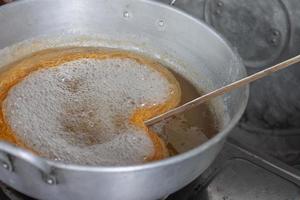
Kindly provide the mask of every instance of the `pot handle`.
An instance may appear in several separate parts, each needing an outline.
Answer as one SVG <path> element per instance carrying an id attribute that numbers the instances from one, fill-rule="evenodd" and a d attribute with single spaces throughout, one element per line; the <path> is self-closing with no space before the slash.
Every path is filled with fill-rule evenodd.
<path id="1" fill-rule="evenodd" d="M 50 185 L 54 185 L 58 183 L 54 175 L 54 169 L 43 159 L 27 151 L 20 148 L 14 146 L 5 142 L 0 141 L 0 163 L 2 167 L 12 173 L 15 172 L 14 167 L 13 160 L 14 162 L 15 158 L 22 160 L 29 164 L 39 171 L 40 171 L 42 180 Z"/>

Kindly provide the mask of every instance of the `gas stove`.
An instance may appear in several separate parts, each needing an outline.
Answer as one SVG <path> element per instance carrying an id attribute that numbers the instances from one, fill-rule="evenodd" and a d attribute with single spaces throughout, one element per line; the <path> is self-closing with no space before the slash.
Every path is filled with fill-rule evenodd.
<path id="1" fill-rule="evenodd" d="M 196 180 L 185 188 L 169 197 L 170 200 L 242 200 L 295 200 L 300 198 L 300 173 L 295 169 L 273 158 L 258 153 L 245 148 L 232 139 L 229 139 L 222 151 L 213 164 Z"/>
<path id="2" fill-rule="evenodd" d="M 300 199 L 300 90 L 291 92 L 290 88 L 299 88 L 300 82 L 300 66 L 296 65 L 284 71 L 264 79 L 251 85 L 250 98 L 248 106 L 244 115 L 239 123 L 233 130 L 219 155 L 211 166 L 199 177 L 184 188 L 165 198 L 169 200 L 268 200 L 296 200 Z M 214 28 L 224 36 L 241 56 L 250 75 L 271 65 L 300 53 L 300 5 L 299 0 L 199 0 L 159 0 L 164 3 L 174 2 L 174 6 L 179 8 L 202 20 Z M 0 183 L 0 200 L 33 200 L 27 197 Z"/>

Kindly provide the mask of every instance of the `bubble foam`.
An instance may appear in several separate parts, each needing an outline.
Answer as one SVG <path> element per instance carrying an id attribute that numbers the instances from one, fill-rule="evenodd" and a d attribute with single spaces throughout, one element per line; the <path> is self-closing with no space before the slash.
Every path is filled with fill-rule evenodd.
<path id="1" fill-rule="evenodd" d="M 146 104 L 153 105 L 162 103 L 169 97 L 170 89 L 170 83 L 160 73 L 149 67 L 130 59 L 113 58 L 101 60 L 84 58 L 62 64 L 53 68 L 41 69 L 30 74 L 10 90 L 3 104 L 6 118 L 13 132 L 28 146 L 40 154 L 49 158 L 70 163 L 90 165 L 126 165 L 143 163 L 146 157 L 152 153 L 154 148 L 152 141 L 141 128 L 136 127 L 128 120 L 134 110 Z"/>

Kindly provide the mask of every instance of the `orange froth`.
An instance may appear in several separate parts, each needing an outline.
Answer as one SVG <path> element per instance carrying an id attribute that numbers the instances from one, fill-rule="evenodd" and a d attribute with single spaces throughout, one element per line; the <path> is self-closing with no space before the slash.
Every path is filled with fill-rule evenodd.
<path id="1" fill-rule="evenodd" d="M 89 59 L 110 59 L 115 58 L 132 59 L 139 63 L 152 68 L 160 73 L 171 85 L 171 91 L 169 97 L 164 103 L 157 105 L 150 105 L 136 110 L 130 120 L 134 124 L 138 127 L 142 128 L 151 140 L 153 144 L 154 148 L 153 154 L 148 156 L 146 161 L 150 161 L 162 159 L 168 156 L 168 152 L 165 143 L 153 132 L 145 126 L 144 121 L 169 110 L 175 107 L 180 103 L 181 93 L 179 84 L 173 75 L 169 71 L 156 61 L 142 57 L 133 53 L 122 51 L 116 51 L 84 47 L 69 47 L 71 48 L 57 49 L 51 49 L 40 51 L 13 63 L 6 67 L 4 71 L 0 75 L 0 140 L 3 140 L 32 151 L 32 149 L 24 144 L 21 139 L 14 134 L 10 126 L 5 119 L 3 103 L 9 92 L 12 87 L 20 82 L 31 73 L 38 70 L 58 66 L 64 63 L 84 58 Z"/>

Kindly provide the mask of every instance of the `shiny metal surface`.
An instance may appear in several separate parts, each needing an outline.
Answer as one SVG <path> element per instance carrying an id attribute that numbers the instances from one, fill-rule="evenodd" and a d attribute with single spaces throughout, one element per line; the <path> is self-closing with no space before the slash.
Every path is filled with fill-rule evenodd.
<path id="1" fill-rule="evenodd" d="M 181 190 L 171 195 L 163 200 L 245 200 L 267 200 L 271 199 L 278 200 L 297 200 L 300 196 L 300 182 L 299 173 L 289 166 L 277 160 L 261 154 L 260 156 L 257 152 L 258 151 L 246 149 L 235 141 L 230 140 L 226 142 L 221 152 L 213 163 L 203 174 L 190 184 Z M 21 194 L 6 186 L 0 182 L 0 200 L 35 200 Z"/>
<path id="2" fill-rule="evenodd" d="M 300 188 L 296 186 L 288 181 L 281 178 L 251 163 L 244 160 L 236 159 L 228 164 L 214 179 L 208 186 L 205 192 L 203 192 L 202 200 L 217 200 L 222 199 L 227 200 L 231 199 L 256 200 L 268 200 L 266 199 L 279 200 L 285 199 L 294 200 L 298 200 L 300 195 Z"/>
<path id="3" fill-rule="evenodd" d="M 207 83 L 207 90 L 214 89 L 245 76 L 245 70 L 238 57 L 221 37 L 204 24 L 185 14 L 168 6 L 144 0 L 115 0 L 111 1 L 101 0 L 71 0 L 67 1 L 59 0 L 26 0 L 0 7 L 0 49 L 23 40 L 47 34 L 68 34 L 76 32 L 87 34 L 96 34 L 108 36 L 112 40 L 124 40 L 142 45 L 152 53 L 155 48 L 155 53 L 163 55 L 167 54 L 181 61 L 185 67 L 183 73 L 194 81 L 196 85 L 202 86 L 203 83 Z M 193 150 L 175 157 L 152 163 L 138 166 L 118 167 L 97 167 L 66 165 L 46 160 L 20 149 L 4 143 L 0 143 L 1 162 L 11 166 L 12 171 L 0 167 L 0 180 L 19 191 L 30 196 L 40 199 L 69 199 L 76 200 L 87 199 L 91 200 L 95 199 L 152 200 L 161 198 L 179 189 L 190 182 L 202 173 L 212 162 L 222 147 L 225 137 L 237 122 L 243 112 L 247 102 L 248 94 L 248 87 L 233 92 L 222 97 L 225 107 L 230 119 L 222 131 L 206 143 Z"/>
<path id="4" fill-rule="evenodd" d="M 291 167 L 275 159 L 263 154 L 257 153 L 257 150 L 250 150 L 243 147 L 235 141 L 229 140 L 216 159 L 216 161 L 198 178 L 189 185 L 180 191 L 170 196 L 167 200 L 242 200 L 284 200 L 297 200 L 300 196 L 300 173 Z"/>

